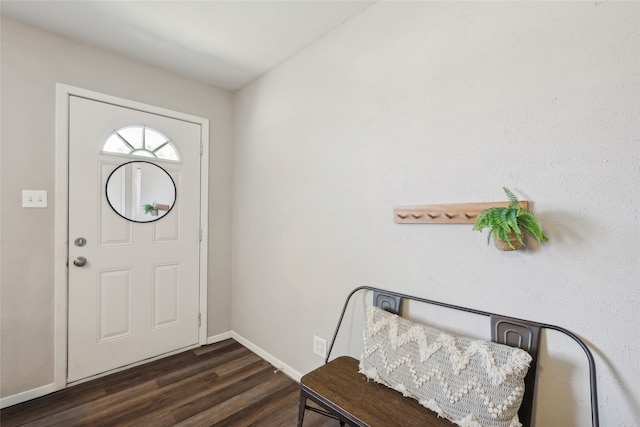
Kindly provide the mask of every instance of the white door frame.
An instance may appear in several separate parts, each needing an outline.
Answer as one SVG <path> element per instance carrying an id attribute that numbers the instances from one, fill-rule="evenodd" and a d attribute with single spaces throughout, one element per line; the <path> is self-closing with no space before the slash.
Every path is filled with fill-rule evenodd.
<path id="1" fill-rule="evenodd" d="M 67 352 L 68 304 L 68 225 L 69 211 L 68 202 L 69 106 L 69 96 L 78 96 L 148 112 L 198 124 L 201 126 L 201 155 L 200 212 L 202 236 L 200 243 L 200 265 L 199 278 L 201 322 L 199 332 L 199 345 L 207 345 L 207 289 L 208 229 L 208 176 L 209 152 L 208 144 L 210 120 L 92 91 L 58 83 L 56 87 L 55 174 L 55 208 L 54 237 L 55 259 L 54 286 L 55 297 L 54 315 L 54 389 L 59 390 L 67 387 Z"/>

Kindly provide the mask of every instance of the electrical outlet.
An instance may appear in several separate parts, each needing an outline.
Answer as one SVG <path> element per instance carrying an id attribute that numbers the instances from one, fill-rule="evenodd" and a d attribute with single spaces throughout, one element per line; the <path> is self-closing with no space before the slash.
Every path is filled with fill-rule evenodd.
<path id="1" fill-rule="evenodd" d="M 313 340 L 313 353 L 323 358 L 327 357 L 326 356 L 327 348 L 327 340 L 314 335 Z"/>

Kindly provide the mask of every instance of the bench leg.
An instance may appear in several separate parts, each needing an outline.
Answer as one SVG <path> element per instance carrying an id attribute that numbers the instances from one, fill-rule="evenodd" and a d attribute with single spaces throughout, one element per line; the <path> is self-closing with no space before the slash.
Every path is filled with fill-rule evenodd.
<path id="1" fill-rule="evenodd" d="M 299 407 L 299 412 L 298 416 L 297 427 L 302 427 L 303 423 L 304 414 L 306 409 L 306 399 L 307 401 L 306 394 L 305 396 L 301 390 L 300 394 Z"/>

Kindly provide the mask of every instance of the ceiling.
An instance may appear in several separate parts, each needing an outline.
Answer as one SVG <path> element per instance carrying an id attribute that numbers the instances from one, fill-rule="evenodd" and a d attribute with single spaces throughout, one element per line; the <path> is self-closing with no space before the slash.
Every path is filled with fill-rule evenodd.
<path id="1" fill-rule="evenodd" d="M 252 1 L 241 0 L 227 1 L 202 0 L 197 1 L 43 1 L 2 0 L 0 4 L 2 15 L 152 65 L 204 83 L 231 90 L 239 89 L 372 5 L 376 1 L 310 1 L 304 0 L 270 1 L 266 0 Z"/>

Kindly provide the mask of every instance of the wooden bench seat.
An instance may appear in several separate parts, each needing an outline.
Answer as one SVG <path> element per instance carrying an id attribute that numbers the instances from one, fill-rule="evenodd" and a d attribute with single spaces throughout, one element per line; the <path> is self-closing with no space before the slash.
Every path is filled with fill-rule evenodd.
<path id="1" fill-rule="evenodd" d="M 370 380 L 359 372 L 359 361 L 349 356 L 343 356 L 330 360 L 331 352 L 352 296 L 360 292 L 373 292 L 373 306 L 401 316 L 403 301 L 408 300 L 472 314 L 489 318 L 492 342 L 519 348 L 528 352 L 532 360 L 524 381 L 524 396 L 518 413 L 519 419 L 524 427 L 531 427 L 538 350 L 541 330 L 552 330 L 561 333 L 574 340 L 584 351 L 589 367 L 591 417 L 592 427 L 599 427 L 595 361 L 588 347 L 579 337 L 567 330 L 558 326 L 504 316 L 487 312 L 362 285 L 354 290 L 346 298 L 324 365 L 301 377 L 298 427 L 302 427 L 305 411 L 310 410 L 339 420 L 341 425 L 378 427 L 451 427 L 456 425 L 419 404 L 417 400 L 403 396 L 400 392 Z M 310 406 L 307 401 L 315 404 Z"/>
<path id="2" fill-rule="evenodd" d="M 386 427 L 410 427 L 414 426 L 433 427 L 451 427 L 456 425 L 446 420 L 438 417 L 436 413 L 420 405 L 416 400 L 406 398 L 399 392 L 370 380 L 358 372 L 358 360 L 348 356 L 341 356 L 305 375 L 301 379 L 301 406 L 305 405 L 308 411 L 307 398 L 322 407 L 329 410 L 331 415 L 343 422 L 353 426 Z M 298 426 L 302 426 L 302 418 L 305 408 L 301 408 Z"/>

